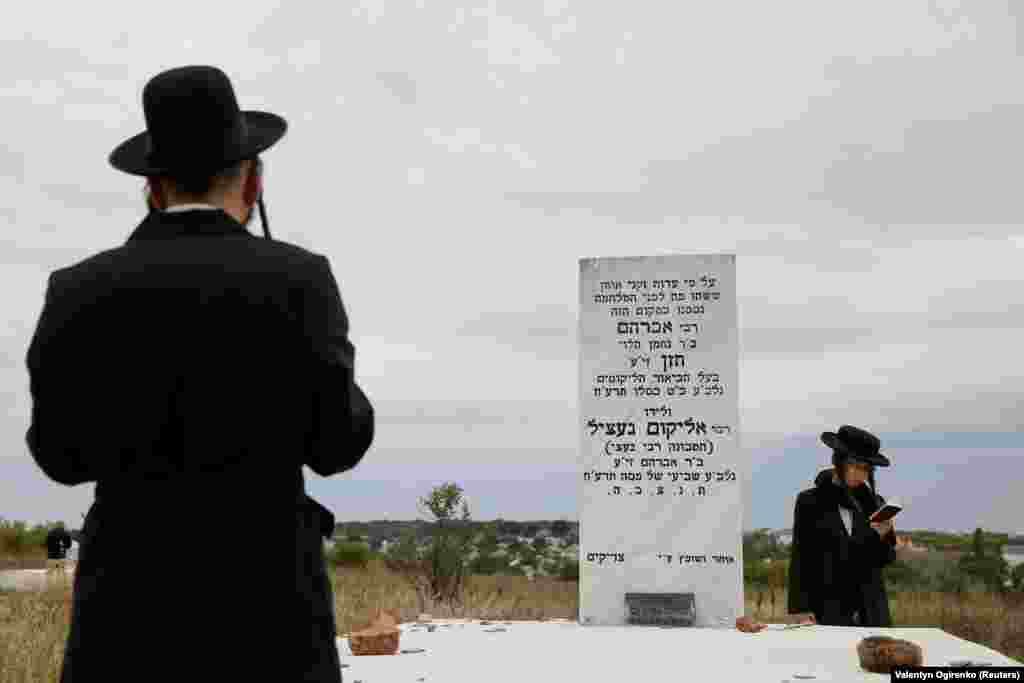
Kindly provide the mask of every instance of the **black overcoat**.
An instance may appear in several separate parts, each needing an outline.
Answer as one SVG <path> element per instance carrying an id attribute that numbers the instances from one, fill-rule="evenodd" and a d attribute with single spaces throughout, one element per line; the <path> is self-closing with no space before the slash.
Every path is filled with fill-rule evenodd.
<path id="1" fill-rule="evenodd" d="M 341 681 L 331 585 L 325 566 L 323 538 L 333 533 L 333 514 L 305 494 L 303 464 L 324 478 L 353 468 L 369 448 L 374 434 L 374 409 L 354 380 L 354 351 L 338 286 L 326 257 L 290 244 L 256 237 L 224 211 L 192 210 L 176 213 L 151 212 L 124 244 L 50 274 L 43 309 L 27 355 L 33 404 L 26 444 L 46 476 L 67 487 L 96 481 L 95 500 L 85 518 L 61 681 L 217 680 L 337 683 Z"/>
<path id="2" fill-rule="evenodd" d="M 842 490 L 832 482 L 832 468 L 819 473 L 812 488 L 801 492 L 796 500 L 788 582 L 788 613 L 813 612 L 818 623 L 825 625 L 850 626 L 853 610 L 860 610 L 862 626 L 889 627 L 892 623 L 882 569 L 895 559 L 895 535 L 892 531 L 883 538 L 870 527 L 867 517 L 879 507 L 866 485 L 856 492 L 864 513 L 852 512 L 852 533 L 847 531 L 839 512 L 839 503 Z"/>

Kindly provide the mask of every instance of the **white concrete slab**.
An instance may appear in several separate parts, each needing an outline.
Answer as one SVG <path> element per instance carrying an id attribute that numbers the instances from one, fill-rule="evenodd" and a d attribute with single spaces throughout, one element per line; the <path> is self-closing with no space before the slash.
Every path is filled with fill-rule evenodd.
<path id="1" fill-rule="evenodd" d="M 6 570 L 0 571 L 0 589 L 5 590 L 25 591 L 42 590 L 47 587 L 46 569 L 24 569 L 22 570 Z M 74 565 L 70 565 L 66 572 L 66 579 L 68 583 L 73 583 Z"/>
<path id="2" fill-rule="evenodd" d="M 689 680 L 755 680 L 770 683 L 789 681 L 890 681 L 888 676 L 861 671 L 855 649 L 860 639 L 870 635 L 887 635 L 912 641 L 923 647 L 925 666 L 946 665 L 955 660 L 969 659 L 1003 667 L 1024 665 L 982 645 L 962 639 L 935 628 L 858 629 L 823 626 L 810 626 L 783 631 L 773 628 L 752 635 L 731 628 L 662 629 L 654 627 L 584 626 L 568 621 L 482 623 L 478 621 L 435 620 L 430 624 L 401 624 L 400 651 L 420 649 L 424 652 L 384 656 L 352 656 L 347 638 L 337 638 L 346 683 L 374 683 L 467 683 L 485 680 L 490 683 L 581 679 L 589 682 L 674 679 L 680 675 Z M 0 587 L 35 591 L 45 586 L 45 570 L 14 570 L 0 572 Z M 797 675 L 812 675 L 812 680 Z"/>
<path id="3" fill-rule="evenodd" d="M 889 675 L 873 674 L 860 669 L 855 645 L 868 635 L 885 635 L 910 640 L 922 646 L 925 666 L 946 665 L 957 659 L 984 661 L 1001 667 L 1023 665 L 993 650 L 933 628 L 866 629 L 819 626 L 746 634 L 731 628 L 664 629 L 655 627 L 581 626 L 572 622 L 496 622 L 490 626 L 474 622 L 438 621 L 434 633 L 414 624 L 401 624 L 400 650 L 423 649 L 421 653 L 386 656 L 351 656 L 347 638 L 337 638 L 345 683 L 457 683 L 585 680 L 589 683 L 668 680 L 762 681 L 769 683 L 788 681 L 890 681 Z"/>

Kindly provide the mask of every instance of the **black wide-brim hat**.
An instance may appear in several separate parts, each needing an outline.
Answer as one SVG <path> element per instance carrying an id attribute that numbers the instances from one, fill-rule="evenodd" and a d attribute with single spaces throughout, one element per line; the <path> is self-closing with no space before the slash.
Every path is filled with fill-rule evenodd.
<path id="1" fill-rule="evenodd" d="M 123 142 L 110 153 L 109 161 L 116 169 L 133 175 L 150 176 L 180 173 L 215 173 L 244 159 L 253 158 L 279 141 L 287 131 L 287 122 L 281 116 L 269 112 L 240 110 L 231 82 L 224 72 L 213 66 L 185 66 L 162 72 L 149 81 L 143 91 L 143 106 L 147 129 Z"/>
<path id="2" fill-rule="evenodd" d="M 879 452 L 880 440 L 872 434 L 862 429 L 848 425 L 843 425 L 835 432 L 823 432 L 820 439 L 828 446 L 846 458 L 863 462 L 870 465 L 887 467 L 891 464 L 888 458 Z"/>

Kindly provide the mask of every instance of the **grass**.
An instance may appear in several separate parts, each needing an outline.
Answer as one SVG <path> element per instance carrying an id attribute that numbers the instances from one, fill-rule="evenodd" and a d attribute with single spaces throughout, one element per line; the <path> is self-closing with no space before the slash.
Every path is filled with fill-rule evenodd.
<path id="1" fill-rule="evenodd" d="M 540 577 L 486 576 L 468 577 L 463 607 L 450 608 L 425 603 L 405 578 L 376 564 L 367 569 L 336 569 L 333 576 L 338 633 L 342 636 L 363 625 L 379 608 L 393 611 L 403 622 L 413 620 L 423 611 L 435 617 L 471 618 L 501 621 L 559 618 L 578 619 L 578 584 Z M 70 592 L 56 588 L 37 592 L 0 592 L 0 683 L 57 683 L 70 617 Z M 936 626 L 954 635 L 978 642 L 1017 660 L 1024 661 L 1024 598 L 1019 594 L 1004 597 L 972 593 L 961 599 L 951 595 L 906 592 L 889 594 L 895 626 Z M 766 592 L 759 606 L 756 592 L 747 590 L 746 613 L 765 621 L 781 621 L 785 610 L 785 593 L 776 593 L 774 609 Z"/>
<path id="2" fill-rule="evenodd" d="M 70 593 L 58 587 L 47 591 L 27 592 L 0 592 L 0 681 L 7 683 L 16 681 L 20 683 L 57 683 L 70 621 Z"/>
<path id="3" fill-rule="evenodd" d="M 1010 593 L 1003 596 L 983 593 L 966 593 L 961 596 L 944 593 L 907 591 L 897 592 L 889 590 L 889 602 L 894 627 L 930 627 L 939 628 L 955 636 L 981 644 L 1020 662 L 1024 662 L 1024 593 Z M 776 621 L 781 619 L 786 610 L 786 594 L 777 591 L 774 609 L 766 597 L 759 608 L 755 593 L 747 589 L 746 607 L 747 613 L 762 621 Z"/>

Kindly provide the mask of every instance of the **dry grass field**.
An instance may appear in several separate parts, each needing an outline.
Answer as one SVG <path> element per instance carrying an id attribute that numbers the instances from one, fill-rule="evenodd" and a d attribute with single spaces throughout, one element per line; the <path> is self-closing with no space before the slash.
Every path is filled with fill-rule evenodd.
<path id="1" fill-rule="evenodd" d="M 914 592 L 889 592 L 889 600 L 894 626 L 939 628 L 953 635 L 984 645 L 1018 661 L 1024 662 L 1024 594 L 1019 593 L 1002 595 L 975 593 L 964 594 L 962 598 L 953 594 Z M 766 594 L 759 610 L 756 597 L 748 588 L 746 600 L 746 612 L 763 621 L 779 621 L 785 613 L 786 597 L 784 592 L 777 593 L 774 610 Z"/>
<path id="2" fill-rule="evenodd" d="M 378 608 L 393 610 L 404 621 L 415 619 L 423 610 L 436 617 L 475 618 L 497 620 L 528 620 L 546 618 L 578 618 L 577 583 L 538 578 L 531 581 L 524 577 L 469 577 L 463 607 L 454 609 L 422 604 L 415 590 L 400 576 L 376 564 L 367 570 L 340 569 L 335 572 L 335 591 L 338 632 L 341 636 L 362 625 Z M 0 683 L 56 683 L 70 616 L 70 592 L 58 589 L 40 592 L 0 593 Z M 890 595 L 896 626 L 935 626 L 955 635 L 983 644 L 1020 661 L 1024 661 L 1024 599 L 1018 594 L 1006 598 L 973 594 L 959 600 L 953 595 L 900 593 Z M 747 612 L 763 621 L 781 620 L 785 607 L 785 594 L 776 593 L 774 611 L 766 593 L 759 608 L 756 594 L 748 591 Z"/>

